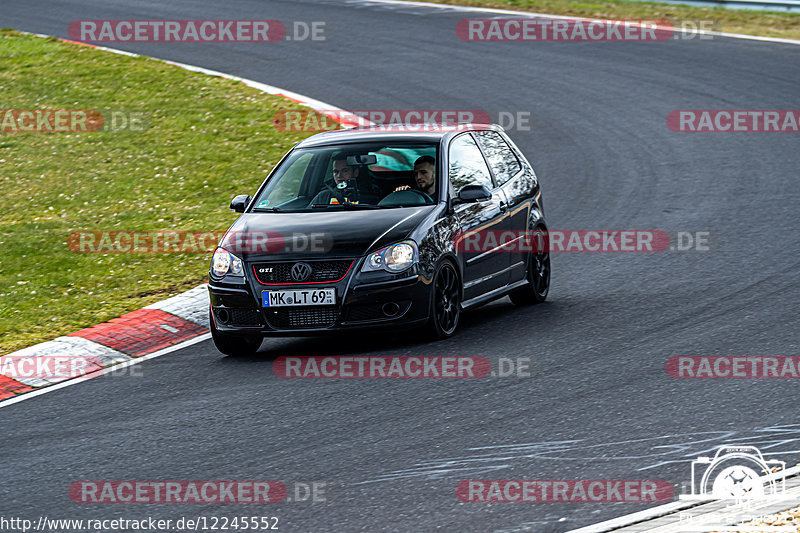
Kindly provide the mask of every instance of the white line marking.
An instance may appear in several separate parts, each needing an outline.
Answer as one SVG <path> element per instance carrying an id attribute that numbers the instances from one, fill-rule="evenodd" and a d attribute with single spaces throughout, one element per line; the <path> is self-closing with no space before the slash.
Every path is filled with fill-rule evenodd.
<path id="1" fill-rule="evenodd" d="M 193 345 L 211 338 L 211 334 L 209 332 L 183 342 L 144 356 L 139 357 L 130 361 L 109 366 L 95 372 L 87 373 L 86 376 L 91 376 L 96 377 L 141 363 Z M 87 378 L 82 376 L 81 379 L 72 379 L 13 397 L 0 402 L 0 409 L 13 404 L 79 383 L 85 382 Z"/>
<path id="2" fill-rule="evenodd" d="M 634 523 L 648 520 L 673 513 L 680 510 L 696 506 L 703 502 L 674 501 L 669 503 L 641 511 L 577 529 L 570 530 L 566 533 L 601 533 L 629 525 Z"/>
<path id="3" fill-rule="evenodd" d="M 563 19 L 588 21 L 595 20 L 611 20 L 600 18 L 578 17 L 502 9 L 463 6 L 404 0 L 369 0 L 373 3 L 402 5 L 435 8 L 460 12 L 474 12 L 521 16 L 539 18 Z M 800 45 L 800 40 L 778 38 L 701 30 L 692 30 L 670 27 L 658 26 L 659 29 L 699 35 L 707 35 L 786 44 Z"/>

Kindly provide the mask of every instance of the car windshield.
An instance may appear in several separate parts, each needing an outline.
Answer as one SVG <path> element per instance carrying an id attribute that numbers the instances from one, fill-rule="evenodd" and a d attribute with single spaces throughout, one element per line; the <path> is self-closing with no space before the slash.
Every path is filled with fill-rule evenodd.
<path id="1" fill-rule="evenodd" d="M 254 211 L 283 212 L 394 208 L 412 207 L 435 204 L 438 197 L 438 182 L 437 178 L 438 158 L 437 145 L 421 143 L 374 143 L 334 145 L 294 149 L 275 171 L 254 202 Z"/>

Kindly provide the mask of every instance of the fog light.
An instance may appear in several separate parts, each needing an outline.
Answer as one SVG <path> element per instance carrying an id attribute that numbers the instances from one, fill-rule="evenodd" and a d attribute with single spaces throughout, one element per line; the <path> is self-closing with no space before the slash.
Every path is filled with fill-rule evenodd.
<path id="1" fill-rule="evenodd" d="M 397 315 L 400 309 L 399 304 L 392 302 L 383 305 L 382 308 L 383 313 L 388 317 L 391 317 Z"/>

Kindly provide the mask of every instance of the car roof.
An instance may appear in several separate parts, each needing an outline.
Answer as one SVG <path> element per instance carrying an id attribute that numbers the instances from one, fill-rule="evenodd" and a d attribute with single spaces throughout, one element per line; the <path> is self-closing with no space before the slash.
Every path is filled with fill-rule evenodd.
<path id="1" fill-rule="evenodd" d="M 486 130 L 503 131 L 501 126 L 494 124 L 461 124 L 449 126 L 433 126 L 429 125 L 409 126 L 371 126 L 329 131 L 314 135 L 300 142 L 297 146 L 299 148 L 314 147 L 347 143 L 371 142 L 376 141 L 403 141 L 438 142 L 448 136 L 452 136 L 465 131 L 482 131 Z"/>

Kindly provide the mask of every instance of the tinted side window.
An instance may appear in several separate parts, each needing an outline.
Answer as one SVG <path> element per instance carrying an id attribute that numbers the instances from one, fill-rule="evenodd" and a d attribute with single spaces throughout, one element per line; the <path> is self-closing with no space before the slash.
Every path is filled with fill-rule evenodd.
<path id="1" fill-rule="evenodd" d="M 515 176 L 522 168 L 519 161 L 504 139 L 496 131 L 483 131 L 476 134 L 482 148 L 494 172 L 498 184 L 502 185 Z"/>
<path id="2" fill-rule="evenodd" d="M 482 185 L 490 190 L 494 188 L 488 167 L 476 143 L 469 134 L 463 134 L 452 141 L 449 150 L 449 174 L 455 195 L 464 185 Z"/>

